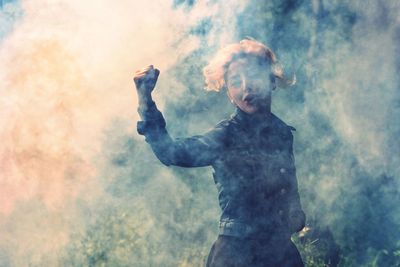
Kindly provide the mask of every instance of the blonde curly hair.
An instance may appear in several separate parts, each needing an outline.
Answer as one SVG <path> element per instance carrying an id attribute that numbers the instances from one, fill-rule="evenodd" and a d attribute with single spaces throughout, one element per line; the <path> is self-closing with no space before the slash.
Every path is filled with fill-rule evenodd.
<path id="1" fill-rule="evenodd" d="M 279 63 L 274 53 L 270 48 L 255 40 L 251 39 L 245 39 L 237 43 L 231 44 L 219 50 L 215 56 L 203 70 L 203 74 L 205 78 L 205 90 L 210 91 L 220 91 L 226 87 L 225 76 L 230 64 L 236 60 L 247 57 L 255 57 L 266 63 L 270 66 L 270 73 L 275 79 L 276 84 L 278 87 L 285 88 L 294 84 L 295 82 L 295 76 L 288 79 L 285 75 L 282 67 Z"/>

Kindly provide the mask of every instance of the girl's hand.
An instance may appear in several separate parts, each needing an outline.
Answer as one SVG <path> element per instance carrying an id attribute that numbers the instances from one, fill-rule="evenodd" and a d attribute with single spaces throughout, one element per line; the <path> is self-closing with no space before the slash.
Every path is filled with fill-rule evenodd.
<path id="1" fill-rule="evenodd" d="M 154 65 L 151 65 L 147 67 L 140 70 L 136 71 L 134 77 L 134 81 L 139 97 L 142 96 L 150 96 L 152 91 L 154 90 L 160 71 L 157 69 L 152 66 Z"/>

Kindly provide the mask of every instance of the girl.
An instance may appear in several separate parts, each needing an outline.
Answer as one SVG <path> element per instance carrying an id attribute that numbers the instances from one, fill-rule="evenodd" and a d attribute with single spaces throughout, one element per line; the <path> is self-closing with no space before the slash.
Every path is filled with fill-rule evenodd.
<path id="1" fill-rule="evenodd" d="M 301 230 L 305 224 L 305 216 L 300 203 L 293 153 L 293 127 L 287 125 L 271 112 L 271 92 L 277 87 L 286 87 L 292 85 L 295 81 L 287 79 L 272 50 L 257 41 L 245 39 L 220 50 L 212 61 L 204 69 L 204 73 L 207 90 L 226 91 L 229 99 L 237 107 L 236 112 L 232 117 L 219 123 L 211 130 L 201 135 L 188 138 L 174 139 L 167 133 L 165 120 L 152 99 L 151 95 L 160 72 L 152 66 L 136 72 L 134 79 L 139 99 L 139 113 L 142 119 L 138 124 L 138 132 L 146 137 L 146 141 L 150 144 L 155 154 L 163 164 L 189 167 L 212 166 L 214 170 L 214 180 L 219 193 L 219 202 L 222 212 L 219 225 L 219 235 L 210 252 L 207 262 L 207 267 L 229 266 L 303 266 L 301 258 L 290 238 L 293 233 Z"/>

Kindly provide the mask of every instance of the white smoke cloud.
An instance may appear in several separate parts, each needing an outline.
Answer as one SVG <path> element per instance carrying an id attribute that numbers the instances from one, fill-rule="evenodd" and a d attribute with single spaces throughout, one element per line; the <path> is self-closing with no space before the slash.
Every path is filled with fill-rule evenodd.
<path id="1" fill-rule="evenodd" d="M 25 0 L 18 3 L 8 3 L 0 13 L 1 26 L 0 31 L 0 98 L 2 108 L 0 112 L 1 135 L 0 154 L 0 236 L 6 237 L 0 241 L 0 252 L 4 251 L 11 265 L 20 266 L 43 264 L 44 258 L 48 266 L 60 266 L 60 259 L 55 252 L 69 242 L 70 233 L 80 231 L 80 219 L 74 220 L 81 212 L 76 205 L 77 200 L 89 205 L 104 194 L 102 186 L 96 178 L 101 175 L 94 159 L 101 156 L 101 146 L 104 139 L 104 129 L 116 118 L 133 122 L 128 131 L 134 136 L 137 100 L 132 81 L 134 70 L 153 63 L 163 72 L 167 70 L 178 60 L 200 46 L 198 39 L 188 34 L 188 29 L 205 17 L 217 18 L 215 32 L 208 37 L 213 45 L 233 41 L 233 32 L 231 23 L 234 19 L 234 14 L 243 4 L 234 3 L 231 9 L 223 9 L 221 4 L 210 1 L 200 1 L 189 11 L 180 7 L 173 9 L 170 1 L 96 1 L 60 0 Z M 180 84 L 172 77 L 166 77 L 163 84 Z M 23 15 L 19 17 L 10 15 L 17 12 L 19 5 Z M 161 107 L 164 100 L 156 95 Z"/>

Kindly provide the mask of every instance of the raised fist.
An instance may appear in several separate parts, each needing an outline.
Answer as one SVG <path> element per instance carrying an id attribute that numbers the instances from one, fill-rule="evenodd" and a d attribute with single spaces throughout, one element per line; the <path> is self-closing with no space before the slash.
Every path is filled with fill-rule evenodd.
<path id="1" fill-rule="evenodd" d="M 156 84 L 160 71 L 157 69 L 152 66 L 154 65 L 151 65 L 147 67 L 142 69 L 135 72 L 134 80 L 138 94 L 142 96 L 146 95 L 150 95 L 154 88 Z"/>

